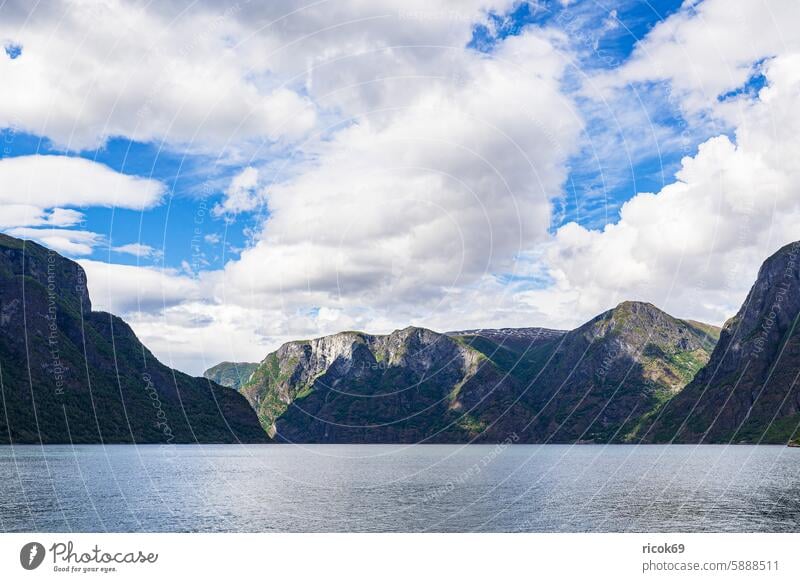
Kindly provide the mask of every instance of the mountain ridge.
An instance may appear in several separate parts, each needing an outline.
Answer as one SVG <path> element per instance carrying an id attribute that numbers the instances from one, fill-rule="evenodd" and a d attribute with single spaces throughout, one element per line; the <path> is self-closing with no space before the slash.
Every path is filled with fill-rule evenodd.
<path id="1" fill-rule="evenodd" d="M 650 303 L 627 300 L 570 331 L 536 328 L 473 329 L 441 333 L 414 325 L 382 335 L 351 331 L 286 343 L 257 363 L 224 362 L 205 372 L 211 379 L 192 378 L 161 364 L 122 319 L 93 309 L 81 266 L 35 243 L 0 235 L 0 389 L 3 393 L 0 442 L 268 442 L 268 435 L 280 441 L 378 443 L 445 442 L 581 442 L 744 442 L 797 443 L 800 416 L 800 241 L 783 247 L 764 262 L 742 308 L 721 327 L 673 317 Z M 241 390 L 222 387 L 215 378 Z"/>
<path id="2" fill-rule="evenodd" d="M 382 336 L 350 331 L 308 340 L 289 342 L 267 355 L 242 389 L 271 436 L 293 442 L 418 442 L 500 442 L 513 432 L 523 442 L 542 442 L 553 436 L 557 442 L 619 438 L 630 412 L 611 402 L 606 417 L 596 424 L 575 423 L 570 431 L 552 424 L 553 417 L 561 416 L 568 402 L 580 412 L 582 405 L 568 394 L 560 393 L 560 385 L 567 381 L 580 383 L 591 398 L 599 398 L 608 382 L 620 382 L 624 405 L 646 412 L 683 386 L 705 361 L 714 345 L 713 326 L 675 319 L 649 303 L 624 302 L 572 331 L 531 328 L 461 331 L 442 333 L 411 326 Z M 588 361 L 583 355 L 593 345 Z M 601 366 L 600 378 L 593 372 Z M 651 332 L 654 322 L 659 333 Z"/>

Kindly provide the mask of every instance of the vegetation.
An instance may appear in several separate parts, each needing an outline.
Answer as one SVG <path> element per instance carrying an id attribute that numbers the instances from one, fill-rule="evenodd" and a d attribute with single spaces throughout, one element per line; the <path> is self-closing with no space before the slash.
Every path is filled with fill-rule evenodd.
<path id="1" fill-rule="evenodd" d="M 797 242 L 778 251 L 762 265 L 757 279 L 739 312 L 727 322 L 719 335 L 719 341 L 708 364 L 698 370 L 691 382 L 665 406 L 648 431 L 650 441 L 740 443 L 786 443 L 798 438 L 797 431 L 800 424 L 800 387 L 797 382 L 800 371 L 800 328 L 797 324 L 800 313 L 800 271 L 797 260 Z M 698 324 L 693 324 L 701 330 L 708 331 Z"/>
<path id="2" fill-rule="evenodd" d="M 171 444 L 185 442 L 263 442 L 267 438 L 245 399 L 233 391 L 206 380 L 193 378 L 164 366 L 141 343 L 127 324 L 114 315 L 92 311 L 81 266 L 36 244 L 0 235 L 0 390 L 0 443 L 104 443 L 126 442 Z"/>

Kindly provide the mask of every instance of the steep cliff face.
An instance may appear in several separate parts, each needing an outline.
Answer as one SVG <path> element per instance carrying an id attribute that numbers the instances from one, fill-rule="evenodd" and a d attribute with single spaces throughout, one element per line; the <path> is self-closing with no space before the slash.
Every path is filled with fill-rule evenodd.
<path id="1" fill-rule="evenodd" d="M 637 430 L 637 423 L 687 382 L 707 360 L 715 341 L 713 329 L 672 318 L 649 304 L 625 303 L 571 332 L 532 328 L 517 330 L 473 330 L 443 334 L 412 327 L 384 336 L 347 332 L 309 341 L 288 343 L 265 359 L 242 390 L 272 434 L 284 440 L 300 442 L 496 442 L 511 438 L 524 442 L 622 441 Z"/>
<path id="2" fill-rule="evenodd" d="M 245 384 L 252 374 L 258 367 L 258 363 L 232 362 L 223 362 L 208 369 L 203 373 L 203 377 L 208 379 L 222 386 L 238 390 Z"/>
<path id="3" fill-rule="evenodd" d="M 644 436 L 649 441 L 706 442 L 758 442 L 785 443 L 795 435 L 800 424 L 800 330 L 797 325 L 800 314 L 800 241 L 780 249 L 762 265 L 756 281 L 739 312 L 725 324 L 718 343 L 708 364 L 680 394 L 665 406 Z"/>
<path id="4" fill-rule="evenodd" d="M 83 270 L 79 265 L 37 244 L 0 235 L 0 391 L 0 443 L 60 443 L 131 442 L 148 443 L 266 441 L 266 436 L 245 399 L 232 390 L 171 370 L 159 362 L 139 341 L 126 322 L 110 314 L 92 311 Z"/>
<path id="5" fill-rule="evenodd" d="M 290 342 L 266 358 L 242 390 L 271 434 L 285 440 L 299 442 L 415 442 L 429 438 L 455 440 L 464 436 L 464 432 L 457 424 L 458 416 L 448 414 L 456 390 L 475 372 L 481 357 L 479 353 L 442 334 L 419 328 L 407 328 L 384 336 L 347 332 L 308 341 Z"/>

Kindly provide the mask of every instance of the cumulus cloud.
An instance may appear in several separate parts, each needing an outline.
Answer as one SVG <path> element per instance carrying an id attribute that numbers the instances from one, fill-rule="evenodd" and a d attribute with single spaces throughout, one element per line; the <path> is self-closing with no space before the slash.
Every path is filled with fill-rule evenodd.
<path id="1" fill-rule="evenodd" d="M 465 51 L 450 63 L 459 70 L 459 82 L 433 77 L 405 83 L 406 105 L 395 108 L 365 108 L 348 127 L 314 146 L 310 161 L 292 170 L 298 176 L 267 186 L 268 217 L 256 238 L 256 243 L 225 269 L 225 286 L 237 288 L 242 299 L 261 302 L 267 296 L 298 293 L 323 300 L 352 302 L 361 306 L 420 301 L 424 297 L 441 298 L 446 289 L 475 283 L 484 273 L 513 271 L 515 256 L 547 238 L 552 198 L 558 195 L 566 175 L 565 164 L 582 126 L 571 101 L 561 93 L 559 83 L 564 61 L 546 34 L 532 33 L 508 39 L 492 58 Z"/>
<path id="2" fill-rule="evenodd" d="M 248 309 L 233 305 L 219 305 L 196 301 L 187 301 L 166 308 L 157 313 L 150 311 L 133 311 L 125 319 L 133 326 L 141 340 L 163 361 L 173 367 L 197 374 L 222 361 L 260 361 L 276 343 L 298 338 L 296 336 L 268 339 L 263 334 L 267 317 L 273 314 L 268 310 Z"/>
<path id="3" fill-rule="evenodd" d="M 559 195 L 566 175 L 565 161 L 574 150 L 582 125 L 572 102 L 559 89 L 565 61 L 554 45 L 562 39 L 550 32 L 534 31 L 506 41 L 491 58 L 461 48 L 458 56 L 448 56 L 449 74 L 404 81 L 402 107 L 391 90 L 377 103 L 375 94 L 348 101 L 352 117 L 347 125 L 332 134 L 305 144 L 305 157 L 280 180 L 249 167 L 233 179 L 217 212 L 231 212 L 266 201 L 269 211 L 266 221 L 253 229 L 254 243 L 221 271 L 203 272 L 194 279 L 171 272 L 172 283 L 160 282 L 167 289 L 178 289 L 185 299 L 154 312 L 139 308 L 127 312 L 140 334 L 159 352 L 195 372 L 210 355 L 238 360 L 257 359 L 286 340 L 355 328 L 384 333 L 411 323 L 446 328 L 486 324 L 489 318 L 504 325 L 529 323 L 510 289 L 495 274 L 514 275 L 531 249 L 548 240 L 552 198 Z M 196 285 L 190 293 L 181 286 L 189 279 Z M 151 290 L 158 304 L 158 287 Z"/>
<path id="4" fill-rule="evenodd" d="M 86 259 L 78 260 L 86 271 L 88 286 L 95 308 L 119 314 L 128 314 L 140 311 L 152 311 L 157 313 L 164 309 L 198 297 L 199 286 L 197 281 L 170 269 L 124 265 Z"/>
<path id="5" fill-rule="evenodd" d="M 638 43 L 632 56 L 624 65 L 595 80 L 598 86 L 622 87 L 628 84 L 663 81 L 667 82 L 675 99 L 696 124 L 701 121 L 698 116 L 712 112 L 716 115 L 725 115 L 729 122 L 738 123 L 742 104 L 720 102 L 719 97 L 745 84 L 752 75 L 759 72 L 759 64 L 763 59 L 800 50 L 800 38 L 796 32 L 800 26 L 800 13 L 794 0 L 777 0 L 766 2 L 757 2 L 742 0 L 705 0 L 701 2 L 687 3 L 684 8 L 658 24 Z"/>
<path id="6" fill-rule="evenodd" d="M 283 341 L 355 328 L 381 333 L 414 323 L 442 330 L 467 327 L 540 325 L 571 327 L 624 299 L 649 300 L 679 316 L 721 322 L 737 309 L 763 258 L 796 235 L 800 178 L 795 170 L 800 131 L 795 110 L 800 91 L 796 12 L 788 2 L 758 3 L 709 0 L 688 6 L 656 27 L 637 46 L 630 60 L 615 70 L 586 78 L 581 93 L 601 117 L 606 107 L 624 127 L 639 128 L 626 159 L 636 161 L 638 143 L 674 149 L 672 132 L 645 124 L 649 112 L 632 112 L 652 83 L 666 84 L 669 98 L 692 124 L 722 128 L 684 159 L 673 181 L 654 193 L 639 192 L 622 206 L 619 220 L 600 229 L 572 223 L 550 232 L 553 209 L 586 126 L 562 82 L 570 57 L 566 34 L 534 27 L 499 42 L 491 56 L 465 49 L 474 27 L 492 7 L 502 13 L 509 2 L 411 2 L 398 11 L 396 1 L 324 3 L 293 12 L 291 3 L 247 3 L 234 13 L 217 13 L 211 4 L 197 3 L 185 16 L 171 3 L 146 12 L 115 4 L 81 16 L 85 22 L 110 23 L 129 17 L 132 24 L 109 43 L 108 26 L 79 27 L 71 18 L 57 31 L 43 15 L 33 19 L 20 57 L 3 64 L 13 82 L 29 81 L 42 90 L 33 105 L 53 111 L 46 123 L 7 96 L 0 98 L 0 118 L 66 143 L 94 144 L 113 134 L 214 148 L 249 139 L 292 142 L 291 151 L 266 163 L 255 154 L 231 181 L 214 213 L 251 217 L 251 245 L 221 270 L 195 273 L 83 261 L 97 306 L 127 315 L 143 339 L 169 362 L 196 373 L 219 360 L 256 360 Z M 77 30 L 88 39 L 74 66 L 93 72 L 72 83 L 52 83 L 57 67 L 73 70 L 42 47 L 44 36 L 53 35 L 55 50 L 71 45 Z M 736 93 L 756 70 L 764 74 L 768 84 L 755 96 Z M 589 144 L 601 161 L 620 160 L 616 141 Z M 24 220 L 49 220 L 46 215 L 17 210 Z M 53 199 L 40 208 L 65 208 L 71 204 Z M 252 212 L 264 203 L 269 212 L 258 218 Z M 13 71 L 27 62 L 34 64 L 28 72 Z"/>
<path id="7" fill-rule="evenodd" d="M 296 337 L 295 333 L 308 331 L 310 317 L 294 318 L 282 311 L 280 304 L 246 308 L 213 296 L 213 285 L 199 277 L 194 277 L 173 269 L 118 264 L 81 258 L 78 263 L 85 269 L 94 311 L 105 311 L 121 315 L 131 324 L 142 341 L 163 361 L 171 366 L 197 374 L 222 360 L 259 361 L 275 345 Z"/>
<path id="8" fill-rule="evenodd" d="M 41 209 L 69 206 L 109 206 L 141 210 L 153 207 L 160 201 L 165 191 L 164 185 L 158 181 L 119 173 L 102 164 L 78 157 L 51 155 L 29 155 L 0 159 L 0 205 L 17 205 L 22 201 Z M 59 215 L 62 219 L 69 215 L 59 209 Z"/>
<path id="9" fill-rule="evenodd" d="M 113 135 L 216 153 L 241 147 L 241 142 L 295 144 L 315 129 L 324 129 L 340 113 L 393 99 L 404 103 L 405 81 L 415 76 L 446 74 L 451 56 L 463 51 L 471 37 L 473 24 L 485 21 L 487 12 L 505 13 L 514 0 L 437 0 L 375 1 L 341 0 L 301 5 L 292 0 L 239 3 L 227 6 L 211 1 L 154 3 L 144 6 L 123 2 L 78 3 L 63 1 L 44 4 L 5 2 L 0 10 L 0 36 L 25 49 L 15 59 L 0 59 L 0 73 L 6 86 L 20 89 L 0 94 L 0 124 L 51 138 L 58 146 L 73 149 L 96 148 Z"/>
<path id="10" fill-rule="evenodd" d="M 786 42 L 773 40 L 797 18 L 797 11 L 785 11 L 788 5 L 777 1 L 760 15 L 757 4 L 707 1 L 661 24 L 642 43 L 629 64 L 616 73 L 622 81 L 651 76 L 662 66 L 669 67 L 669 80 L 680 90 L 685 111 L 705 111 L 735 125 L 730 135 L 718 135 L 702 143 L 695 155 L 685 157 L 674 181 L 656 193 L 639 193 L 623 205 L 619 222 L 593 231 L 573 223 L 560 228 L 548 248 L 547 261 L 555 287 L 530 294 L 529 302 L 550 305 L 553 318 L 575 319 L 589 315 L 625 299 L 647 299 L 675 314 L 720 323 L 736 311 L 753 281 L 761 262 L 779 247 L 798 238 L 797 224 L 800 219 L 800 174 L 794 161 L 800 152 L 800 123 L 795 110 L 800 94 L 800 53 L 790 40 L 798 35 L 785 35 Z M 767 85 L 756 95 L 743 95 L 737 105 L 737 116 L 716 98 L 720 93 L 733 90 L 746 80 L 749 65 L 759 60 Z M 696 75 L 680 73 L 681 59 L 703 64 L 703 82 L 695 84 Z M 743 32 L 747 28 L 746 36 L 759 42 L 742 42 L 735 31 Z"/>
<path id="11" fill-rule="evenodd" d="M 214 207 L 212 211 L 214 215 L 218 216 L 227 215 L 233 215 L 254 210 L 262 203 L 264 199 L 257 190 L 258 184 L 259 174 L 258 170 L 249 165 L 233 178 L 230 183 L 224 194 L 223 201 Z"/>
<path id="12" fill-rule="evenodd" d="M 158 333 L 159 326 L 172 329 L 191 321 L 195 351 L 220 354 L 235 345 L 248 352 L 265 351 L 288 339 L 358 327 L 380 332 L 414 323 L 448 323 L 439 315 L 450 310 L 461 324 L 487 315 L 469 312 L 464 287 L 484 288 L 485 298 L 470 294 L 482 306 L 497 305 L 504 292 L 492 273 L 514 273 L 519 255 L 548 239 L 552 198 L 559 196 L 566 174 L 565 161 L 574 150 L 583 125 L 570 99 L 561 92 L 560 81 L 567 62 L 556 46 L 565 39 L 552 31 L 534 30 L 503 42 L 491 57 L 466 49 L 473 22 L 482 18 L 480 2 L 472 6 L 459 5 L 463 20 L 426 19 L 416 13 L 390 14 L 379 26 L 355 27 L 362 32 L 346 44 L 329 43 L 330 52 L 309 70 L 310 95 L 338 111 L 343 121 L 303 142 L 302 155 L 284 167 L 247 167 L 233 179 L 215 213 L 228 214 L 250 210 L 265 202 L 270 210 L 264 223 L 253 226 L 253 244 L 221 271 L 201 273 L 198 278 L 160 272 L 175 281 L 158 283 L 186 298 L 153 311 L 133 307 L 140 297 L 122 302 L 143 337 L 150 337 L 159 353 L 175 353 L 178 334 Z M 454 46 L 436 49 L 408 46 L 411 36 L 428 45 L 439 34 Z M 188 280 L 196 283 L 191 295 L 182 287 Z M 148 287 L 156 303 L 161 287 Z M 514 307 L 510 299 L 504 305 L 510 318 Z"/>
<path id="13" fill-rule="evenodd" d="M 792 161 L 800 144 L 793 104 L 797 102 L 799 65 L 793 47 L 769 42 L 732 50 L 729 61 L 720 60 L 717 49 L 737 40 L 726 32 L 730 14 L 711 1 L 663 23 L 639 45 L 629 64 L 618 70 L 611 86 L 662 79 L 675 86 L 674 97 L 685 112 L 709 111 L 732 131 L 707 140 L 694 155 L 685 157 L 674 181 L 656 193 L 639 193 L 622 207 L 619 220 L 598 231 L 570 223 L 548 238 L 538 219 L 548 223 L 547 204 L 537 207 L 530 184 L 521 186 L 518 160 L 491 141 L 491 130 L 472 143 L 471 153 L 489 151 L 484 160 L 503 152 L 499 173 L 519 198 L 504 196 L 476 157 L 451 155 L 470 130 L 455 120 L 465 112 L 504 129 L 502 114 L 474 109 L 473 96 L 486 88 L 470 85 L 471 67 L 458 68 L 464 93 L 453 92 L 452 106 L 426 116 L 412 105 L 396 113 L 361 119 L 324 144 L 298 178 L 269 188 L 268 201 L 271 213 L 255 246 L 243 253 L 241 261 L 229 264 L 223 278 L 228 297 L 251 298 L 254 304 L 270 296 L 295 309 L 310 304 L 337 311 L 340 325 L 355 322 L 376 330 L 401 319 L 446 328 L 483 317 L 483 324 L 573 326 L 624 299 L 649 300 L 676 314 L 720 323 L 736 311 L 764 257 L 796 236 L 799 184 Z M 761 17 L 747 20 L 752 9 L 745 3 L 729 5 L 739 24 L 762 27 L 751 34 L 760 38 L 780 36 L 783 25 Z M 712 86 L 692 86 L 674 63 L 697 57 L 714 69 Z M 768 81 L 758 96 L 722 101 L 717 97 L 742 85 L 752 73 L 755 62 Z M 541 288 L 497 284 L 496 274 L 509 271 L 526 276 L 544 271 L 550 284 Z M 569 131 L 539 123 L 540 134 L 527 128 L 529 140 L 546 141 L 552 130 L 565 141 L 564 151 L 569 151 Z M 434 87 L 417 95 L 406 85 L 402 99 L 415 105 L 442 98 Z M 519 53 L 531 39 L 524 36 L 503 45 L 496 60 Z M 504 86 L 493 61 L 486 59 L 477 78 Z M 551 157 L 554 171 L 543 192 L 558 192 L 563 158 Z M 496 96 L 497 111 L 512 111 L 521 131 L 525 124 L 515 103 Z M 519 258 L 534 247 L 542 251 L 539 264 L 525 265 Z M 465 195 L 441 176 L 457 176 L 475 198 Z M 528 99 L 525 82 L 504 94 Z M 556 119 L 569 119 L 567 112 L 541 107 Z M 661 61 L 674 67 L 669 74 L 655 74 Z M 558 70 L 558 60 L 542 59 L 543 67 Z M 703 35 L 700 23 L 721 34 Z M 777 2 L 772 16 L 788 6 Z M 608 81 L 600 75 L 590 83 Z M 548 86 L 538 77 L 537 88 Z M 516 203 L 518 213 L 506 212 Z M 425 148 L 428 139 L 438 147 Z"/>
<path id="14" fill-rule="evenodd" d="M 0 124 L 51 138 L 58 146 L 75 149 L 96 148 L 111 136 L 124 136 L 140 141 L 163 141 L 218 149 L 232 139 L 266 138 L 273 140 L 296 138 L 313 126 L 316 114 L 308 98 L 269 78 L 269 63 L 254 58 L 264 45 L 248 47 L 253 53 L 240 48 L 251 32 L 237 17 L 238 7 L 162 5 L 162 11 L 125 2 L 93 3 L 63 2 L 43 4 L 5 3 L 0 14 L 0 35 L 26 47 L 16 59 L 0 59 L 0 74 L 7 89 L 0 96 Z"/>
<path id="15" fill-rule="evenodd" d="M 97 206 L 127 208 L 141 211 L 151 208 L 160 202 L 165 192 L 164 185 L 159 181 L 119 173 L 102 164 L 81 158 L 55 155 L 29 155 L 0 159 L 0 228 L 14 236 L 32 239 L 71 256 L 88 256 L 104 240 L 102 236 L 94 232 L 67 228 L 81 225 L 84 213 L 69 207 L 88 207 Z"/>

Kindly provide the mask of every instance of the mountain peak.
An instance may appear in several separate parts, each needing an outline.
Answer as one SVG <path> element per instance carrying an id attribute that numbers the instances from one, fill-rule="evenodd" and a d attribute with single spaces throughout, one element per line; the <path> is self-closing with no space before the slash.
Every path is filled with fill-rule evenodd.
<path id="1" fill-rule="evenodd" d="M 600 314 L 580 327 L 576 331 L 588 332 L 594 336 L 606 334 L 612 332 L 616 334 L 624 333 L 628 334 L 641 332 L 646 334 L 649 329 L 664 327 L 671 328 L 679 321 L 650 303 L 635 301 L 623 301 L 615 307 Z"/>
<path id="2" fill-rule="evenodd" d="M 0 234 L 0 264 L 5 266 L 10 277 L 27 277 L 48 291 L 49 295 L 68 305 L 78 313 L 91 313 L 92 307 L 87 287 L 85 270 L 79 264 L 62 256 L 56 252 L 32 241 L 12 237 L 4 234 Z"/>
<path id="3" fill-rule="evenodd" d="M 651 303 L 647 302 L 630 300 L 625 300 L 620 303 L 610 311 L 615 312 L 648 312 L 655 311 L 661 313 L 666 313 Z"/>
<path id="4" fill-rule="evenodd" d="M 612 333 L 629 337 L 637 335 L 651 337 L 655 340 L 662 338 L 671 342 L 674 338 L 674 333 L 687 334 L 700 341 L 710 350 L 719 337 L 720 327 L 692 320 L 685 320 L 676 318 L 657 307 L 651 303 L 638 301 L 624 301 L 613 308 L 602 313 L 579 328 L 585 333 L 589 333 L 594 336 L 601 336 Z"/>

